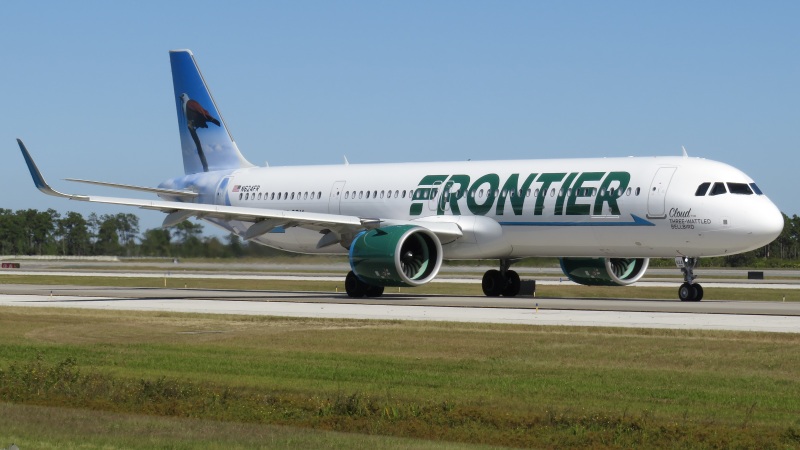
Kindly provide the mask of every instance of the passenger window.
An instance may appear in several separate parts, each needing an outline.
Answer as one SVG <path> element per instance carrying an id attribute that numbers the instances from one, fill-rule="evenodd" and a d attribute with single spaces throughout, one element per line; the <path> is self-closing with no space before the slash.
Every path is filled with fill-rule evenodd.
<path id="1" fill-rule="evenodd" d="M 629 196 L 630 196 L 630 195 L 632 191 L 632 190 L 629 186 L 626 190 L 626 195 Z"/>
<path id="2" fill-rule="evenodd" d="M 380 198 L 384 198 L 385 193 L 386 192 L 382 190 L 380 193 Z"/>
<path id="3" fill-rule="evenodd" d="M 635 196 L 639 196 L 640 194 L 640 189 L 638 186 L 635 191 Z"/>
<path id="4" fill-rule="evenodd" d="M 349 191 L 346 191 L 345 194 L 345 199 L 348 199 L 349 197 Z"/>
<path id="5" fill-rule="evenodd" d="M 757 183 L 751 183 L 750 186 L 757 196 L 758 195 L 763 195 L 763 193 L 758 187 L 756 184 Z"/>
<path id="6" fill-rule="evenodd" d="M 363 196 L 363 191 L 359 191 L 359 198 L 360 200 Z"/>
<path id="7" fill-rule="evenodd" d="M 710 182 L 705 182 L 701 184 L 700 184 L 695 193 L 695 196 L 705 196 L 710 186 Z"/>
<path id="8" fill-rule="evenodd" d="M 727 190 L 724 183 L 720 182 L 716 182 L 713 186 L 709 195 L 713 196 L 725 194 L 727 193 Z"/>
<path id="9" fill-rule="evenodd" d="M 399 198 L 399 190 L 396 190 L 394 196 L 395 198 Z"/>
<path id="10" fill-rule="evenodd" d="M 752 195 L 753 193 L 748 185 L 744 183 L 733 183 L 729 182 L 727 184 L 729 192 L 733 194 L 744 195 Z"/>
<path id="11" fill-rule="evenodd" d="M 366 198 L 369 199 L 370 197 L 370 191 L 367 191 L 366 194 Z"/>

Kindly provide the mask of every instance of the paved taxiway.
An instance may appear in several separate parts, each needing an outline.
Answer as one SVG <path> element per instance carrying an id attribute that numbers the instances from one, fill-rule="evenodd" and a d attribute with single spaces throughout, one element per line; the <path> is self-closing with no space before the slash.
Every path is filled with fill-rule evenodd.
<path id="1" fill-rule="evenodd" d="M 723 301 L 683 302 L 667 300 L 573 299 L 459 297 L 389 294 L 377 299 L 353 300 L 344 294 L 297 292 L 144 288 L 25 285 L 0 285 L 0 305 L 36 307 L 62 307 L 119 310 L 166 311 L 202 313 L 334 318 L 452 321 L 544 325 L 602 326 L 685 329 L 765 331 L 800 333 L 800 303 Z"/>

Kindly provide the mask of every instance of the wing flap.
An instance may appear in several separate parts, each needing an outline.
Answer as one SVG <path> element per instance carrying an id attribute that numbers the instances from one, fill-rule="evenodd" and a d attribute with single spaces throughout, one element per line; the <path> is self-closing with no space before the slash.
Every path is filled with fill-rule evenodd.
<path id="1" fill-rule="evenodd" d="M 194 198 L 199 195 L 197 192 L 185 190 L 180 190 L 139 186 L 124 184 L 99 181 L 70 178 L 65 178 L 66 181 L 70 181 L 116 188 L 161 194 L 187 198 Z"/>

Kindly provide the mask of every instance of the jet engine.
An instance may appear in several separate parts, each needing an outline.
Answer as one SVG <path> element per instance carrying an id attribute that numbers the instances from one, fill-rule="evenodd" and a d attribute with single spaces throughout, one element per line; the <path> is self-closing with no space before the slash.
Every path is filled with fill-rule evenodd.
<path id="1" fill-rule="evenodd" d="M 649 265 L 649 258 L 560 258 L 561 268 L 564 274 L 573 282 L 584 285 L 603 286 L 613 286 L 628 285 L 637 281 L 643 276 Z"/>
<path id="2" fill-rule="evenodd" d="M 441 266 L 443 253 L 440 241 L 434 233 L 425 228 L 408 225 L 396 225 L 364 231 L 357 235 L 351 244 L 349 255 L 352 271 L 362 282 L 375 286 L 419 286 L 432 280 L 437 274 Z"/>

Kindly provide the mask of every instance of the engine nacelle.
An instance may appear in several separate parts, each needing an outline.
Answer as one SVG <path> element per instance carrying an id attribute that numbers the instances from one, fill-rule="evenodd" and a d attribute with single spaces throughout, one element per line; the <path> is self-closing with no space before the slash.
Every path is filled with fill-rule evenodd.
<path id="1" fill-rule="evenodd" d="M 584 285 L 614 286 L 629 285 L 639 280 L 645 273 L 649 265 L 649 258 L 560 258 L 561 268 L 564 274 L 573 282 Z"/>
<path id="2" fill-rule="evenodd" d="M 374 286 L 419 286 L 432 280 L 437 274 L 441 266 L 443 254 L 440 241 L 434 233 L 422 227 L 407 225 L 395 225 L 362 232 L 355 237 L 350 248 L 349 257 L 352 270 L 361 281 Z"/>

